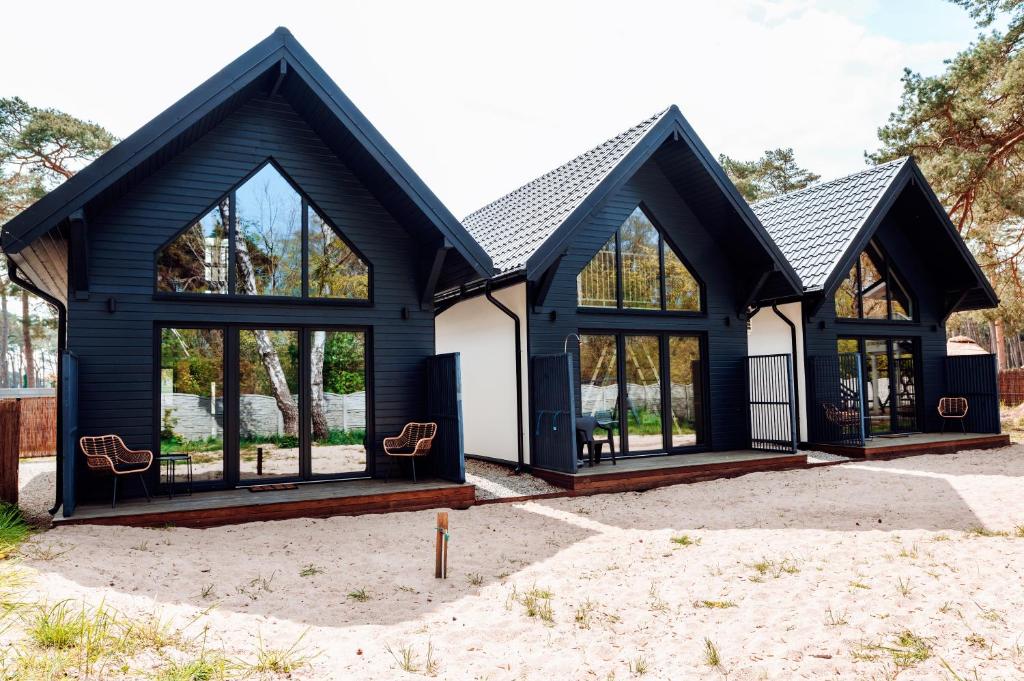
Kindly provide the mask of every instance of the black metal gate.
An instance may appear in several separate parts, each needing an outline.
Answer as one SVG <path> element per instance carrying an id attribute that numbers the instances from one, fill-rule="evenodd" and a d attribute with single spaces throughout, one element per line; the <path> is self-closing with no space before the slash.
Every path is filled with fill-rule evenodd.
<path id="1" fill-rule="evenodd" d="M 864 433 L 863 377 L 860 353 L 842 353 L 835 355 L 812 356 L 809 364 L 811 393 L 808 400 L 809 439 L 814 442 L 855 446 L 863 446 L 865 437 Z"/>
<path id="2" fill-rule="evenodd" d="M 946 357 L 946 396 L 955 397 L 963 397 L 967 399 L 969 407 L 964 423 L 965 431 L 977 433 L 1001 433 L 1001 427 L 999 409 L 999 393 L 997 363 L 995 355 L 970 355 Z"/>
<path id="3" fill-rule="evenodd" d="M 572 356 L 568 354 L 533 356 L 531 378 L 533 439 L 531 450 L 531 461 L 535 467 L 574 474 L 577 468 L 575 421 L 575 404 L 573 382 Z"/>
<path id="4" fill-rule="evenodd" d="M 786 452 L 796 452 L 798 439 L 795 404 L 795 388 L 791 356 L 786 354 L 747 356 L 746 375 L 749 411 L 750 447 L 756 450 Z"/>
<path id="5" fill-rule="evenodd" d="M 61 354 L 61 394 L 60 415 L 61 431 L 57 435 L 60 440 L 62 463 L 62 512 L 64 517 L 69 517 L 74 513 L 76 506 L 76 473 L 78 458 L 79 417 L 78 412 L 78 357 L 67 351 Z"/>
<path id="6" fill-rule="evenodd" d="M 463 426 L 461 392 L 461 373 L 459 352 L 428 357 L 426 361 L 427 407 L 429 421 L 438 423 L 438 430 L 431 451 L 431 457 L 436 475 L 443 479 L 460 483 L 465 483 L 465 467 Z"/>

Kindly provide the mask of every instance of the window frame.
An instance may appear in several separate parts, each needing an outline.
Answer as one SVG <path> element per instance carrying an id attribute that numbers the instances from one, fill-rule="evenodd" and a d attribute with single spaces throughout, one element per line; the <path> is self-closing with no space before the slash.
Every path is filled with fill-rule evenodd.
<path id="1" fill-rule="evenodd" d="M 586 336 L 611 336 L 614 340 L 616 355 L 615 378 L 619 387 L 616 401 L 618 416 L 618 456 L 622 458 L 642 458 L 679 455 L 713 450 L 712 420 L 710 410 L 710 343 L 708 331 L 702 330 L 654 330 L 646 328 L 630 329 L 613 328 L 601 326 L 582 326 L 575 330 L 580 339 L 575 358 L 575 376 L 574 397 L 578 411 L 582 415 L 582 364 L 580 357 L 582 338 Z M 626 403 L 626 360 L 625 345 L 627 336 L 648 336 L 658 338 L 659 378 L 661 391 L 662 449 L 631 451 L 629 444 L 628 424 L 629 416 L 623 407 Z M 701 385 L 700 396 L 703 407 L 700 417 L 705 441 L 690 445 L 672 446 L 670 381 L 671 373 L 669 350 L 669 338 L 696 338 L 701 359 L 700 376 Z"/>
<path id="2" fill-rule="evenodd" d="M 658 233 L 659 285 L 660 308 L 640 308 L 624 306 L 621 230 L 629 216 L 621 221 L 614 231 L 616 303 L 615 307 L 604 307 L 580 304 L 579 292 L 577 290 L 577 308 L 579 312 L 603 314 L 628 314 L 697 317 L 707 317 L 706 284 L 691 263 L 680 251 L 667 235 L 663 226 L 654 216 L 645 203 L 641 201 L 629 212 L 630 216 L 638 208 L 655 228 Z M 673 310 L 667 308 L 667 280 L 665 272 L 665 248 L 670 248 L 697 283 L 699 308 L 695 310 Z M 577 274 L 577 281 L 580 274 L 593 261 L 594 254 Z M 601 249 L 607 244 L 608 238 L 602 242 Z"/>
<path id="3" fill-rule="evenodd" d="M 905 283 L 906 279 L 892 263 L 892 257 L 873 237 L 862 250 L 858 252 L 853 265 L 847 273 L 836 285 L 831 295 L 835 319 L 844 323 L 893 324 L 919 323 L 919 308 L 917 298 Z M 886 287 L 886 318 L 864 317 L 863 294 L 861 287 L 862 276 L 861 259 L 863 254 L 872 259 L 872 249 L 882 261 L 881 275 Z M 857 316 L 853 317 L 841 316 L 836 308 L 835 299 L 844 282 L 848 281 L 852 270 L 856 271 L 854 304 Z M 889 283 L 894 280 L 905 293 L 911 306 L 909 319 L 901 319 L 893 316 L 893 306 L 892 289 Z"/>
<path id="4" fill-rule="evenodd" d="M 161 300 L 193 300 L 272 304 L 277 302 L 350 307 L 370 307 L 374 305 L 374 265 L 349 239 L 316 203 L 306 195 L 273 157 L 268 157 L 220 196 L 184 226 L 154 250 L 153 257 L 153 298 Z M 237 293 L 236 230 L 236 191 L 266 167 L 270 164 L 300 198 L 302 242 L 301 249 L 301 296 L 294 296 Z M 227 287 L 227 293 L 220 294 L 166 291 L 159 289 L 159 261 L 162 251 L 192 227 L 198 219 L 215 209 L 226 196 L 229 205 Z M 309 290 L 309 209 L 314 210 L 326 224 L 330 226 L 336 236 L 367 266 L 367 297 L 359 299 L 312 297 Z"/>

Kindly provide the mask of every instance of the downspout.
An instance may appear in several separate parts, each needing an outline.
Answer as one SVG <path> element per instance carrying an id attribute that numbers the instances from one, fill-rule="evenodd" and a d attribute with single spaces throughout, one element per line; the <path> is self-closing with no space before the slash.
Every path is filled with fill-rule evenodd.
<path id="1" fill-rule="evenodd" d="M 793 362 L 794 382 L 795 411 L 797 431 L 797 438 L 798 442 L 801 429 L 801 418 L 799 384 L 799 370 L 797 362 L 802 360 L 797 357 L 798 350 L 797 339 L 797 334 L 795 324 L 782 313 L 775 302 L 771 306 L 774 313 L 788 325 L 790 329 Z"/>
<path id="2" fill-rule="evenodd" d="M 63 453 L 62 374 L 63 354 L 66 348 L 66 331 L 67 313 L 66 306 L 53 296 L 41 290 L 37 286 L 20 276 L 15 262 L 8 256 L 7 260 L 8 274 L 11 281 L 26 290 L 35 295 L 56 308 L 58 315 L 58 343 L 56 401 L 56 469 L 55 504 L 48 512 L 54 516 L 63 503 Z"/>
<path id="3" fill-rule="evenodd" d="M 514 339 L 515 353 L 516 385 L 517 440 L 517 447 L 518 461 L 515 472 L 520 473 L 525 467 L 524 455 L 524 441 L 522 395 L 523 386 L 522 375 L 521 340 L 521 321 L 518 315 L 495 298 L 492 294 L 490 282 L 485 285 L 485 296 L 488 301 L 513 320 L 515 337 Z"/>

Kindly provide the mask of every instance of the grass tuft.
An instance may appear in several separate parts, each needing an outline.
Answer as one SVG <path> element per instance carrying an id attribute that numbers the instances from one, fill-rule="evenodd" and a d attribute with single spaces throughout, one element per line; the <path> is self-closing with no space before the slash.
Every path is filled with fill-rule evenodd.
<path id="1" fill-rule="evenodd" d="M 698 546 L 702 543 L 702 538 L 692 538 L 686 534 L 671 537 L 670 541 L 675 544 L 681 546 Z"/>
<path id="2" fill-rule="evenodd" d="M 693 603 L 694 608 L 721 609 L 725 609 L 738 607 L 735 602 L 726 600 L 698 600 Z"/>
<path id="3" fill-rule="evenodd" d="M 311 577 L 325 572 L 326 571 L 322 568 L 313 564 L 307 564 L 300 570 L 299 575 L 302 577 Z"/>
<path id="4" fill-rule="evenodd" d="M 4 559 L 18 548 L 30 535 L 30 529 L 20 509 L 15 505 L 0 501 L 0 560 Z"/>
<path id="5" fill-rule="evenodd" d="M 360 588 L 351 591 L 347 593 L 347 598 L 359 602 L 365 602 L 370 600 L 371 596 L 365 588 Z"/>
<path id="6" fill-rule="evenodd" d="M 704 649 L 703 656 L 704 662 L 707 666 L 715 668 L 721 668 L 722 664 L 720 652 L 714 642 L 708 638 L 704 638 Z"/>

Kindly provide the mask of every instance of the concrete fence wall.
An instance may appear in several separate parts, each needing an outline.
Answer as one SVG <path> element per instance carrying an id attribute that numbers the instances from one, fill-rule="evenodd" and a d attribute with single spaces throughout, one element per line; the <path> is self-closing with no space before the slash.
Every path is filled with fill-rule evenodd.
<path id="1" fill-rule="evenodd" d="M 164 393 L 161 402 L 161 422 L 163 428 L 172 430 L 178 437 L 187 440 L 198 440 L 222 436 L 224 411 L 223 398 L 217 398 L 211 411 L 210 398 L 186 393 Z M 283 420 L 273 397 L 243 393 L 240 397 L 240 429 L 242 437 L 264 437 L 284 434 Z M 365 391 L 348 394 L 325 393 L 326 413 L 330 430 L 351 430 L 366 429 Z M 293 402 L 297 400 L 297 395 L 292 395 Z"/>

